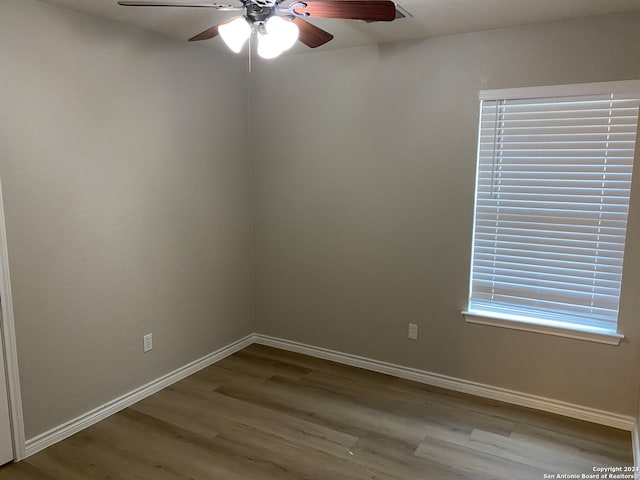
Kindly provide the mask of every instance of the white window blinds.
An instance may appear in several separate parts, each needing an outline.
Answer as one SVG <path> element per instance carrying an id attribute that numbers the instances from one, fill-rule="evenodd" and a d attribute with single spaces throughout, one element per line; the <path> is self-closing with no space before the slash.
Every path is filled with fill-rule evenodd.
<path id="1" fill-rule="evenodd" d="M 544 88 L 535 88 L 536 95 L 518 98 L 509 91 L 496 91 L 502 98 L 485 91 L 481 104 L 474 231 L 469 311 L 508 317 L 522 321 L 559 323 L 564 326 L 575 325 L 612 332 L 616 329 L 632 171 L 635 149 L 640 95 L 613 91 L 557 95 L 546 93 Z"/>

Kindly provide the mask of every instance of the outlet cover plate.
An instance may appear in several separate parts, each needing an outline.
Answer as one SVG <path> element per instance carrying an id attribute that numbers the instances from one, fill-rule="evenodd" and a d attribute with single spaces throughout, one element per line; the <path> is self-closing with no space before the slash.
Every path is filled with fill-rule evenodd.
<path id="1" fill-rule="evenodd" d="M 143 349 L 144 353 L 146 353 L 152 350 L 153 346 L 153 343 L 152 334 L 150 333 L 143 336 Z"/>
<path id="2" fill-rule="evenodd" d="M 418 325 L 410 323 L 408 327 L 408 338 L 416 340 L 418 337 Z"/>

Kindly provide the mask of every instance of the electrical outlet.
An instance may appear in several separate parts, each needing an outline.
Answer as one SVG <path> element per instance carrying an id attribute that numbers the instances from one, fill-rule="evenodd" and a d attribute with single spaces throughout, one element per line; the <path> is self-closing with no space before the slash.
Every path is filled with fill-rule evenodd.
<path id="1" fill-rule="evenodd" d="M 410 323 L 408 326 L 408 338 L 410 339 L 414 339 L 414 340 L 418 338 L 418 325 Z"/>
<path id="2" fill-rule="evenodd" d="M 143 336 L 143 349 L 144 353 L 151 351 L 153 347 L 153 342 L 152 335 L 150 332 L 149 334 Z"/>

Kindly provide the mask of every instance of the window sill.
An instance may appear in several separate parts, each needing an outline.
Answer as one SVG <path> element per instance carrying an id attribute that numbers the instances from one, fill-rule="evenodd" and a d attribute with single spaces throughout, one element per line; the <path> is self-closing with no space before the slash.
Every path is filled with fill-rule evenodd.
<path id="1" fill-rule="evenodd" d="M 463 311 L 462 314 L 468 323 L 478 324 L 524 331 L 557 336 L 618 346 L 624 337 L 622 334 L 595 328 L 583 327 L 569 327 L 554 325 L 553 322 L 548 322 L 541 320 L 537 323 L 515 319 L 486 312 Z"/>

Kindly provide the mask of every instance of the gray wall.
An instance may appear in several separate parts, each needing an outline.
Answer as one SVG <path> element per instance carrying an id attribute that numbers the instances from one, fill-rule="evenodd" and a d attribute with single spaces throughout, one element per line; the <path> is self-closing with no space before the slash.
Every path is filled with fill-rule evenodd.
<path id="1" fill-rule="evenodd" d="M 634 188 L 620 321 L 627 340 L 619 347 L 466 324 L 460 316 L 467 293 L 479 89 L 546 84 L 640 78 L 640 15 L 604 17 L 390 45 L 284 57 L 272 62 L 255 62 L 249 101 L 253 145 L 247 145 L 246 68 L 242 58 L 219 51 L 185 45 L 137 30 L 29 0 L 2 0 L 0 15 L 0 177 L 3 185 L 27 439 L 35 436 L 240 337 L 253 330 L 440 373 L 627 414 L 636 414 L 640 329 L 633 316 L 640 308 L 640 189 Z M 142 334 L 154 332 L 154 351 L 142 354 Z M 406 340 L 407 322 L 420 324 L 420 340 Z M 256 209 L 254 242 L 252 246 L 251 197 Z M 253 187 L 250 183 L 250 147 L 254 154 Z M 256 285 L 253 281 L 252 249 L 256 250 Z"/>
<path id="2" fill-rule="evenodd" d="M 255 172 L 257 299 L 256 312 L 259 332 L 443 374 L 629 415 L 636 415 L 640 334 L 637 315 L 640 307 L 640 169 L 636 170 L 619 324 L 627 339 L 618 347 L 465 323 L 460 314 L 466 305 L 472 222 L 479 90 L 483 89 L 640 78 L 640 14 L 585 19 L 403 43 L 284 57 L 272 63 L 258 62 L 252 75 L 251 111 Z M 420 340 L 407 340 L 409 321 L 420 325 Z"/>
<path id="3" fill-rule="evenodd" d="M 0 170 L 5 204 L 21 382 L 27 438 L 43 432 L 252 332 L 251 212 L 248 149 L 246 145 L 246 65 L 234 56 L 154 36 L 145 32 L 30 0 L 1 0 L 0 9 Z M 154 333 L 154 351 L 142 354 L 142 335 Z"/>

